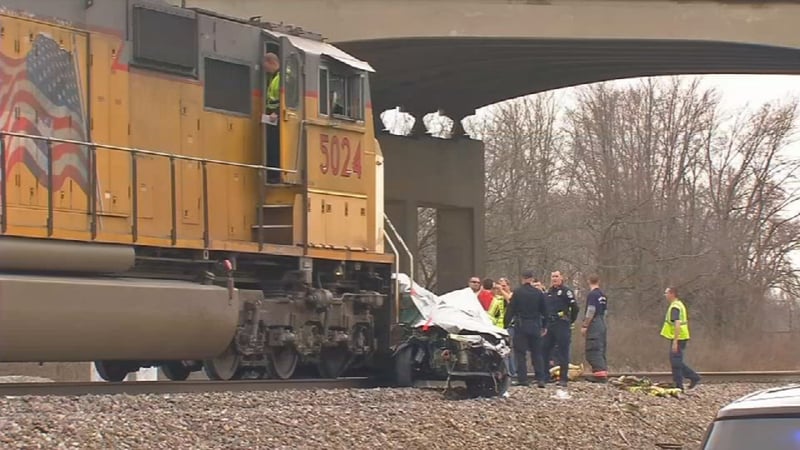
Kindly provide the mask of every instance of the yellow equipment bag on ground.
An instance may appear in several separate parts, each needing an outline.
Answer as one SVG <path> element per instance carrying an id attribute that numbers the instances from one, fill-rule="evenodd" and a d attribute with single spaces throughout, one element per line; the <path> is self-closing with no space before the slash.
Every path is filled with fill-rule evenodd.
<path id="1" fill-rule="evenodd" d="M 641 392 L 658 397 L 679 397 L 682 392 L 680 389 L 671 387 L 667 384 L 652 383 L 648 378 L 640 378 L 632 376 L 619 376 L 621 377 L 609 380 L 610 384 L 632 393 Z"/>
<path id="2" fill-rule="evenodd" d="M 583 364 L 577 365 L 570 363 L 568 371 L 568 380 L 573 381 L 579 378 L 583 373 L 584 368 Z M 550 369 L 550 376 L 552 380 L 558 380 L 560 376 L 560 366 L 556 366 Z"/>

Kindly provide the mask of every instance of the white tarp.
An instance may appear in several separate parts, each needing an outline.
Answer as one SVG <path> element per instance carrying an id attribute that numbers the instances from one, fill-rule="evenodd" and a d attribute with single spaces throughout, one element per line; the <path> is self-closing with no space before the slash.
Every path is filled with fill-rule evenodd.
<path id="1" fill-rule="evenodd" d="M 476 295 L 469 287 L 449 292 L 441 296 L 437 296 L 414 282 L 411 290 L 411 279 L 403 273 L 396 275 L 400 285 L 400 292 L 410 293 L 412 299 L 423 318 L 414 327 L 422 326 L 426 324 L 438 326 L 450 333 L 458 333 L 464 330 L 482 333 L 490 334 L 498 338 L 509 336 L 507 331 L 494 325 L 490 317 L 480 303 Z"/>

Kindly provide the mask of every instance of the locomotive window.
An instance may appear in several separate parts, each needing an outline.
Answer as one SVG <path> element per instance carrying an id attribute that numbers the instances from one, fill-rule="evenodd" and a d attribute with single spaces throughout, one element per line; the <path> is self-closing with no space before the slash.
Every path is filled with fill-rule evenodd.
<path id="1" fill-rule="evenodd" d="M 328 81 L 328 70 L 325 68 L 320 68 L 319 73 L 319 89 L 318 93 L 319 109 L 319 113 L 326 116 L 329 114 L 328 101 L 328 94 L 329 88 Z"/>
<path id="2" fill-rule="evenodd" d="M 251 114 L 250 82 L 250 69 L 248 65 L 238 64 L 210 58 L 205 58 L 205 107 L 245 114 Z"/>
<path id="3" fill-rule="evenodd" d="M 196 18 L 148 9 L 140 6 L 134 6 L 132 15 L 134 63 L 158 70 L 177 73 L 184 75 L 196 75 L 198 57 L 197 24 Z"/>
<path id="4" fill-rule="evenodd" d="M 299 82 L 299 58 L 297 54 L 293 54 L 288 57 L 285 72 L 285 78 L 284 82 L 286 107 L 294 109 L 298 107 L 300 99 Z"/>
<path id="5" fill-rule="evenodd" d="M 319 113 L 322 117 L 326 115 L 340 119 L 359 121 L 364 120 L 364 76 L 363 72 L 355 70 L 351 67 L 336 61 L 325 60 L 325 66 L 319 68 Z"/>
<path id="6" fill-rule="evenodd" d="M 348 95 L 349 117 L 358 120 L 362 120 L 364 107 L 363 100 L 363 76 L 359 75 L 348 78 Z"/>
<path id="7" fill-rule="evenodd" d="M 320 115 L 329 114 L 338 118 L 353 120 L 363 120 L 364 114 L 364 82 L 362 74 L 354 74 L 350 71 L 339 71 L 322 68 L 320 72 Z"/>

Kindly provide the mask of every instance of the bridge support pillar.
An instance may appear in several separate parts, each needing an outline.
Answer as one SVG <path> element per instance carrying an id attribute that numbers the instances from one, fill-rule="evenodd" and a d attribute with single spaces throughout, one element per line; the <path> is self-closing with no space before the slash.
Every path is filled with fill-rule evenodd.
<path id="1" fill-rule="evenodd" d="M 438 208 L 437 213 L 437 245 L 436 260 L 437 286 L 449 290 L 465 287 L 468 276 L 477 275 L 483 279 L 484 275 L 476 266 L 476 248 L 483 247 L 476 241 L 474 209 L 470 208 L 454 208 Z"/>
<path id="2" fill-rule="evenodd" d="M 483 143 L 475 140 L 448 140 L 421 136 L 414 138 L 384 134 L 377 136 L 385 159 L 385 194 L 386 212 L 414 253 L 417 248 L 417 206 L 437 208 L 437 284 L 434 292 L 441 293 L 464 287 L 470 275 L 484 275 L 485 265 L 484 196 L 484 160 Z M 404 271 L 409 267 L 404 262 Z"/>

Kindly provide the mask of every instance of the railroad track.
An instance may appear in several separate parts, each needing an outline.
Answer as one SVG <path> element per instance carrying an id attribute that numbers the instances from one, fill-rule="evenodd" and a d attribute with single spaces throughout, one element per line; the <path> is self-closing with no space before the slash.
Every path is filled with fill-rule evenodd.
<path id="1" fill-rule="evenodd" d="M 304 390 L 311 389 L 361 389 L 381 387 L 387 387 L 391 385 L 366 377 L 354 377 L 352 378 L 327 379 L 259 380 L 216 381 L 204 380 L 190 380 L 178 382 L 160 381 L 122 382 L 118 383 L 100 382 L 42 382 L 20 383 L 0 383 L 0 396 L 53 396 L 166 394 L 179 393 L 234 392 L 259 391 L 274 391 L 292 389 Z M 738 382 L 767 383 L 773 382 L 800 383 L 800 371 L 739 371 L 737 372 L 700 372 L 704 383 L 711 384 Z M 611 373 L 610 377 L 628 376 L 645 377 L 655 382 L 671 382 L 671 372 L 631 372 L 629 373 Z M 440 380 L 419 380 L 414 386 L 422 388 L 444 388 L 446 383 Z"/>
<path id="2" fill-rule="evenodd" d="M 700 372 L 703 384 L 740 383 L 748 382 L 753 383 L 800 383 L 800 371 L 731 371 L 727 372 Z M 618 372 L 620 373 L 609 373 L 609 379 L 624 376 L 634 376 L 640 378 L 647 378 L 656 383 L 668 383 L 672 382 L 672 376 L 671 372 Z M 415 383 L 415 387 L 438 389 L 446 387 L 446 381 L 436 380 L 420 380 Z M 578 380 L 585 381 L 590 380 L 590 375 L 582 375 Z M 535 380 L 535 374 L 529 372 L 528 376 L 530 381 Z M 460 385 L 461 382 L 455 381 L 452 385 Z"/>
<path id="3" fill-rule="evenodd" d="M 114 395 L 125 394 L 129 395 L 152 394 L 225 392 L 272 391 L 291 389 L 357 389 L 381 387 L 387 386 L 367 377 L 353 377 L 355 378 L 321 379 L 268 380 L 244 380 L 228 381 L 190 380 L 177 382 L 167 381 L 140 381 L 111 383 L 107 382 L 42 382 L 20 383 L 0 383 L 0 396 L 70 396 L 93 395 Z"/>

